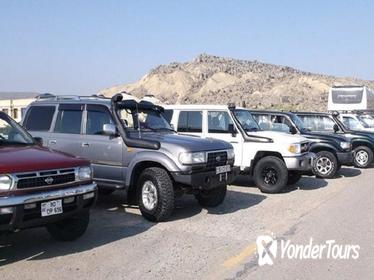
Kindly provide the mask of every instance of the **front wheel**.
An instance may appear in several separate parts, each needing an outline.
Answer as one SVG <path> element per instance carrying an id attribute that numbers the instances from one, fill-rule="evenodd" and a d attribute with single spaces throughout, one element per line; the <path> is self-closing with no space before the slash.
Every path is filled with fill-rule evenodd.
<path id="1" fill-rule="evenodd" d="M 365 168 L 369 167 L 373 160 L 373 151 L 369 148 L 365 146 L 360 146 L 354 149 L 354 166 L 360 168 Z"/>
<path id="2" fill-rule="evenodd" d="M 254 169 L 254 180 L 256 184 L 262 192 L 267 193 L 277 193 L 286 186 L 288 179 L 288 171 L 286 166 L 284 162 L 280 158 L 272 156 L 268 156 L 259 160 Z"/>
<path id="3" fill-rule="evenodd" d="M 295 184 L 300 180 L 302 176 L 300 172 L 298 171 L 290 171 L 289 170 L 288 177 L 287 185 L 291 185 Z"/>
<path id="4" fill-rule="evenodd" d="M 168 173 L 164 169 L 156 167 L 152 167 L 144 170 L 141 174 L 139 178 L 137 187 L 138 191 L 139 207 L 142 214 L 147 220 L 154 222 L 159 222 L 167 220 L 173 211 L 174 209 L 174 192 L 173 183 Z"/>
<path id="5" fill-rule="evenodd" d="M 206 207 L 215 207 L 221 204 L 224 200 L 226 196 L 227 190 L 227 185 L 223 185 L 207 191 L 202 191 L 195 195 L 196 198 L 201 206 Z"/>
<path id="6" fill-rule="evenodd" d="M 336 156 L 332 153 L 327 151 L 321 151 L 316 154 L 316 159 L 314 163 L 313 170 L 316 176 L 320 178 L 333 178 L 338 170 L 338 164 Z"/>
<path id="7" fill-rule="evenodd" d="M 89 210 L 85 210 L 81 212 L 63 220 L 47 225 L 46 228 L 50 235 L 55 239 L 61 241 L 72 241 L 77 239 L 82 236 L 85 232 L 88 226 L 89 222 Z"/>

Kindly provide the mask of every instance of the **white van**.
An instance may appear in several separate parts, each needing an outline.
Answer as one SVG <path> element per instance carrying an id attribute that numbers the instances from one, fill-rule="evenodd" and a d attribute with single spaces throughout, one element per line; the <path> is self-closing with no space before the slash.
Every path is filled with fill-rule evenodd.
<path id="1" fill-rule="evenodd" d="M 374 92 L 366 86 L 334 86 L 330 88 L 328 100 L 328 111 L 350 112 L 357 111 L 374 111 Z"/>
<path id="2" fill-rule="evenodd" d="M 278 132 L 268 131 L 262 131 L 248 110 L 244 108 L 237 108 L 234 106 L 212 105 L 165 105 L 165 117 L 173 126 L 176 131 L 180 133 L 194 135 L 206 138 L 214 138 L 224 140 L 231 143 L 234 147 L 235 153 L 235 165 L 240 167 L 241 173 L 252 175 L 255 182 L 261 191 L 271 193 L 278 192 L 288 184 L 294 184 L 299 180 L 303 172 L 308 172 L 312 170 L 313 162 L 315 155 L 309 152 L 310 142 L 304 137 Z"/>

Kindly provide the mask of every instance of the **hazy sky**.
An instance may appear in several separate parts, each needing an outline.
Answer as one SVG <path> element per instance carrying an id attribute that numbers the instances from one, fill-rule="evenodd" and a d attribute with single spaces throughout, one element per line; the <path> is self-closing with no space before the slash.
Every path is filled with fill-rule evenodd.
<path id="1" fill-rule="evenodd" d="M 29 91 L 84 94 L 93 93 L 102 88 L 137 80 L 155 66 L 176 61 L 187 61 L 202 53 L 287 65 L 304 70 L 343 76 L 353 76 L 374 80 L 374 1 L 300 1 L 226 1 L 194 1 L 190 0 L 182 1 L 107 1 L 65 1 L 0 0 L 0 91 Z"/>

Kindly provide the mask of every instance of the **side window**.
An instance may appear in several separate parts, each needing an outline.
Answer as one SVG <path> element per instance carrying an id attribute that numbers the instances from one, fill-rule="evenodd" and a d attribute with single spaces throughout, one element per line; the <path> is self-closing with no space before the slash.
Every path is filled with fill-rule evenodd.
<path id="1" fill-rule="evenodd" d="M 58 133 L 76 134 L 80 134 L 81 132 L 82 114 L 82 109 L 83 105 L 60 105 L 59 107 L 59 111 L 57 117 L 54 131 Z"/>
<path id="2" fill-rule="evenodd" d="M 53 118 L 55 111 L 55 107 L 53 106 L 32 106 L 28 111 L 26 116 L 25 117 L 24 127 L 28 130 L 31 131 L 49 131 L 52 123 Z"/>
<path id="3" fill-rule="evenodd" d="M 271 117 L 272 126 L 272 130 L 275 131 L 290 133 L 290 128 L 292 125 L 288 119 L 285 116 L 273 115 Z"/>
<path id="4" fill-rule="evenodd" d="M 229 124 L 232 124 L 232 121 L 229 115 L 226 111 L 209 111 L 208 114 L 208 132 L 211 133 L 229 133 Z"/>
<path id="5" fill-rule="evenodd" d="M 170 124 L 173 116 L 174 111 L 169 109 L 166 109 L 162 114 L 165 119 L 166 119 L 169 124 Z"/>
<path id="6" fill-rule="evenodd" d="M 253 116 L 259 125 L 262 130 L 272 130 L 272 127 L 270 117 L 269 115 L 253 114 Z"/>
<path id="7" fill-rule="evenodd" d="M 202 132 L 202 111 L 181 111 L 179 115 L 178 126 L 178 131 L 181 132 Z"/>
<path id="8" fill-rule="evenodd" d="M 102 106 L 88 105 L 87 108 L 87 115 L 86 130 L 86 134 L 91 135 L 102 135 L 103 133 L 103 128 L 104 124 L 112 124 L 114 123 L 108 110 L 108 109 Z"/>

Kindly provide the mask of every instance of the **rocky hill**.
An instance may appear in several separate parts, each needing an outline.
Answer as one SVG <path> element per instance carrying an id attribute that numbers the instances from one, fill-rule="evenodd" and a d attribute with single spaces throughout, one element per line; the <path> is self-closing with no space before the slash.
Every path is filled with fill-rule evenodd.
<path id="1" fill-rule="evenodd" d="M 365 85 L 374 88 L 374 81 L 368 81 L 351 78 L 344 78 L 310 73 L 283 66 L 262 63 L 257 61 L 250 61 L 225 58 L 203 54 L 190 62 L 180 63 L 175 62 L 168 65 L 160 65 L 135 83 L 115 86 L 103 90 L 99 93 L 109 96 L 122 91 L 127 91 L 138 98 L 151 93 L 163 103 L 172 104 L 181 103 L 225 104 L 233 102 L 240 106 L 244 101 L 249 108 L 267 108 L 291 110 L 313 110 L 317 111 L 326 110 L 328 89 L 333 85 Z"/>

